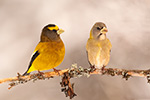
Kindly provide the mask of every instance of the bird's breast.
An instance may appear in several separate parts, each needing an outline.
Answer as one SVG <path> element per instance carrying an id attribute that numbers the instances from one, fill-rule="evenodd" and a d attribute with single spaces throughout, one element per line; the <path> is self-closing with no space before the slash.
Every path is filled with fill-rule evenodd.
<path id="1" fill-rule="evenodd" d="M 98 66 L 101 68 L 102 67 L 105 65 L 107 65 L 109 61 L 110 55 L 110 48 L 107 41 L 103 40 L 104 41 L 89 40 L 88 39 L 86 50 L 87 48 L 89 62 L 93 65 Z"/>
<path id="2" fill-rule="evenodd" d="M 39 52 L 39 55 L 34 62 L 33 65 L 36 69 L 43 70 L 47 70 L 53 68 L 57 66 L 63 61 L 65 53 L 65 48 L 63 42 L 41 42 L 37 45 L 36 50 L 40 51 Z"/>

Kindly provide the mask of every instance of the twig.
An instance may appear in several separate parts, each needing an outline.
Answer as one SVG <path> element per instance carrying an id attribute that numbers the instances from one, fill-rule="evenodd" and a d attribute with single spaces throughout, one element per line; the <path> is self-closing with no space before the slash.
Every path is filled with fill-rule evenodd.
<path id="1" fill-rule="evenodd" d="M 68 69 L 60 70 L 59 73 L 54 71 L 55 72 L 46 72 L 42 74 L 40 73 L 31 74 L 26 76 L 23 76 L 18 73 L 18 76 L 16 77 L 2 79 L 0 80 L 0 84 L 6 82 L 10 82 L 10 87 L 7 89 L 10 89 L 15 86 L 21 84 L 23 84 L 27 82 L 32 80 L 34 83 L 37 80 L 43 80 L 53 78 L 55 76 L 62 76 L 61 86 L 62 88 L 62 92 L 63 92 L 67 95 L 65 96 L 69 96 L 71 100 L 76 94 L 74 92 L 74 87 L 73 89 L 74 84 L 71 84 L 70 79 L 72 78 L 84 76 L 90 77 L 88 76 L 95 74 L 106 75 L 117 76 L 121 76 L 127 80 L 132 76 L 142 77 L 146 77 L 148 81 L 149 84 L 150 82 L 150 69 L 146 70 L 130 70 L 114 68 L 106 68 L 102 70 L 100 69 L 87 68 L 77 67 L 76 63 L 75 65 L 74 63 L 70 69 Z"/>
<path id="2" fill-rule="evenodd" d="M 64 73 L 64 75 L 62 77 L 62 82 L 60 82 L 60 84 L 62 88 L 62 90 L 61 88 L 62 92 L 64 92 L 67 98 L 69 96 L 71 100 L 75 95 L 76 97 L 76 94 L 74 92 L 74 84 L 71 84 L 70 79 L 69 73 L 67 72 L 68 73 Z"/>

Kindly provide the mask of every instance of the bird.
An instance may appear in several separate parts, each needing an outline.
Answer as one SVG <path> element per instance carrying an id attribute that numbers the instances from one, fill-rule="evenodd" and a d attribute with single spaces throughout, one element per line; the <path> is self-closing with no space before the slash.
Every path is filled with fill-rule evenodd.
<path id="1" fill-rule="evenodd" d="M 38 72 L 45 70 L 54 69 L 54 71 L 56 70 L 55 67 L 58 67 L 56 66 L 60 65 L 64 58 L 65 54 L 65 47 L 63 42 L 60 36 L 60 34 L 64 32 L 64 30 L 63 29 L 59 29 L 59 27 L 57 25 L 53 24 L 49 24 L 45 26 L 42 30 L 41 34 L 40 41 L 37 45 L 31 58 L 28 68 L 24 74 L 23 75 L 23 76 L 28 75 L 32 72 L 35 71 L 40 71 Z"/>
<path id="2" fill-rule="evenodd" d="M 93 68 L 102 69 L 102 70 L 106 67 L 109 62 L 110 58 L 110 54 L 112 46 L 111 42 L 110 41 L 106 36 L 106 34 L 108 31 L 107 27 L 106 26 L 103 22 L 96 22 L 93 26 L 90 32 L 90 36 L 88 40 L 87 39 L 86 49 L 88 60 L 89 63 L 91 68 Z"/>

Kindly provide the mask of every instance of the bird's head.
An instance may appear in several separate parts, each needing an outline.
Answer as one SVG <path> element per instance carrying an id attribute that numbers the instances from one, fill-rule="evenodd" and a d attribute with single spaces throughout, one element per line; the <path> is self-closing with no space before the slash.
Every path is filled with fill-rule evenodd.
<path id="1" fill-rule="evenodd" d="M 91 30 L 90 34 L 90 38 L 92 38 L 100 40 L 104 40 L 106 37 L 106 33 L 108 32 L 107 28 L 105 24 L 101 22 L 96 22 L 98 23 L 95 23 Z"/>
<path id="2" fill-rule="evenodd" d="M 57 25 L 53 24 L 49 24 L 45 26 L 42 31 L 41 38 L 41 42 L 54 41 L 59 41 L 60 39 L 60 34 L 64 32 L 64 30 L 60 29 L 59 28 Z"/>

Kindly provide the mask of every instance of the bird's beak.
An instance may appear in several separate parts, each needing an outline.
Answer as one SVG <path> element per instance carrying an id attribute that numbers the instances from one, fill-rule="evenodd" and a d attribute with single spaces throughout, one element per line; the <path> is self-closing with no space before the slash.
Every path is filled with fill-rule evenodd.
<path id="1" fill-rule="evenodd" d="M 62 29 L 60 29 L 57 31 L 57 35 L 58 33 L 59 35 L 65 31 Z"/>
<path id="2" fill-rule="evenodd" d="M 108 29 L 104 27 L 105 28 L 101 29 L 101 33 L 102 33 L 106 34 L 108 31 Z"/>

